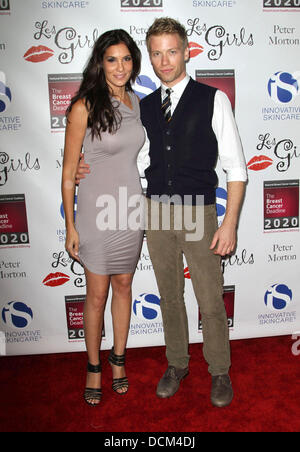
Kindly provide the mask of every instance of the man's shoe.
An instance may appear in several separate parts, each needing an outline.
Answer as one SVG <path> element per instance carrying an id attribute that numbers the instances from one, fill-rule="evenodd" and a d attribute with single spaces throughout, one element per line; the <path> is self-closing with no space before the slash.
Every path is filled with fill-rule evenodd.
<path id="1" fill-rule="evenodd" d="M 226 375 L 212 376 L 211 402 L 214 406 L 219 408 L 229 406 L 233 399 L 233 391 L 231 381 L 229 375 L 225 374 Z"/>
<path id="2" fill-rule="evenodd" d="M 172 396 L 176 393 L 179 388 L 181 380 L 187 376 L 189 372 L 188 368 L 180 369 L 173 366 L 169 366 L 167 370 L 159 382 L 157 388 L 156 395 L 160 398 L 167 398 Z"/>

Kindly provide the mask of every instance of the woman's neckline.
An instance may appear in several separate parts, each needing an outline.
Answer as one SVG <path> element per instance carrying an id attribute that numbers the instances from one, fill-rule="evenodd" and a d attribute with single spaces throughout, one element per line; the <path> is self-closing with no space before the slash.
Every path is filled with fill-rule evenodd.
<path id="1" fill-rule="evenodd" d="M 132 98 L 131 99 L 130 93 L 131 92 L 127 91 L 131 105 L 131 107 L 129 106 L 125 103 L 118 97 L 117 97 L 114 95 L 112 95 L 112 99 L 113 98 L 119 102 L 121 104 L 127 108 L 131 111 L 133 111 L 134 110 Z"/>

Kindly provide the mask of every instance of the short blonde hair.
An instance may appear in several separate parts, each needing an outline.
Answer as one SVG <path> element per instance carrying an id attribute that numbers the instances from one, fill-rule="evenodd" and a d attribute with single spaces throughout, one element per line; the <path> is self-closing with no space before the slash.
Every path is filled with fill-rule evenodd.
<path id="1" fill-rule="evenodd" d="M 178 34 L 183 44 L 184 50 L 188 46 L 188 42 L 187 33 L 185 27 L 181 23 L 176 20 L 169 17 L 164 17 L 160 18 L 157 18 L 147 31 L 146 38 L 146 43 L 149 52 L 149 42 L 151 36 L 156 36 L 164 34 Z"/>

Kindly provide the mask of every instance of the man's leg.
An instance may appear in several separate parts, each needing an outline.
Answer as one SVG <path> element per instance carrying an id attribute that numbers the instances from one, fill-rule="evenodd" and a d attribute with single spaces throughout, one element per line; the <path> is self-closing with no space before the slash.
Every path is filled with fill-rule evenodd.
<path id="1" fill-rule="evenodd" d="M 213 375 L 219 375 L 223 373 L 228 373 L 230 365 L 230 352 L 228 322 L 223 299 L 223 278 L 221 267 L 220 256 L 214 255 L 213 251 L 209 249 L 217 226 L 215 206 L 211 205 L 209 206 L 204 206 L 204 234 L 202 240 L 196 241 L 184 241 L 183 245 L 183 250 L 186 258 L 190 273 L 194 291 L 201 313 L 204 345 L 203 349 L 205 358 L 209 366 L 209 372 Z"/>
<path id="2" fill-rule="evenodd" d="M 157 283 L 161 298 L 161 306 L 164 328 L 166 347 L 166 354 L 169 365 L 180 368 L 184 368 L 188 366 L 189 359 L 188 350 L 188 326 L 187 315 L 184 300 L 184 269 L 182 252 L 178 245 L 177 235 L 173 228 L 170 230 L 153 230 L 149 219 L 147 234 L 147 242 L 151 260 L 153 265 Z M 152 209 L 152 218 L 156 210 Z M 148 205 L 156 201 L 148 201 Z M 148 212 L 150 217 L 151 211 L 149 207 Z M 171 206 L 171 214 L 172 216 L 173 206 Z"/>
<path id="3" fill-rule="evenodd" d="M 231 366 L 228 322 L 223 297 L 223 278 L 221 267 L 220 256 L 214 255 L 213 251 L 209 249 L 215 232 L 217 227 L 217 220 L 215 206 L 211 205 L 209 206 L 204 206 L 204 234 L 202 240 L 195 242 L 187 241 L 183 241 L 183 249 L 188 265 L 195 294 L 201 313 L 203 337 L 203 350 L 204 356 L 209 366 L 208 369 L 213 378 L 213 384 L 216 377 L 227 375 Z M 224 394 L 220 396 L 214 397 L 216 406 L 224 406 L 231 402 L 230 387 L 229 392 L 225 390 Z"/>
<path id="4" fill-rule="evenodd" d="M 159 385 L 157 395 L 161 397 L 169 397 L 174 394 L 179 387 L 180 379 L 186 375 L 189 361 L 188 346 L 189 343 L 187 315 L 184 300 L 184 270 L 182 250 L 179 246 L 177 232 L 173 229 L 171 220 L 171 230 L 163 230 L 160 226 L 160 230 L 152 230 L 151 225 L 155 224 L 155 208 L 151 209 L 151 204 L 156 202 L 148 200 L 148 219 L 147 242 L 151 260 L 153 265 L 159 291 L 161 298 L 161 307 L 164 329 L 166 348 L 166 355 L 168 362 L 169 368 L 175 369 L 175 375 L 173 369 L 166 381 L 166 377 Z M 171 206 L 171 217 L 173 216 L 173 210 L 174 206 Z M 172 381 L 172 376 L 176 379 Z M 161 217 L 161 208 L 159 214 Z"/>

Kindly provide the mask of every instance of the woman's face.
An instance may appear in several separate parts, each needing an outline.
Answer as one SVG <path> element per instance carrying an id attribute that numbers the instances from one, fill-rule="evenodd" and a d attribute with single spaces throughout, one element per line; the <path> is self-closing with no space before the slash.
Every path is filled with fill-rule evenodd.
<path id="1" fill-rule="evenodd" d="M 103 68 L 108 86 L 112 89 L 112 92 L 115 92 L 124 87 L 129 80 L 131 76 L 133 68 L 133 63 L 131 55 L 129 50 L 127 46 L 123 43 L 119 43 L 119 44 L 108 47 L 103 57 Z"/>

